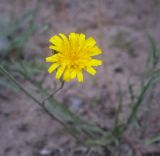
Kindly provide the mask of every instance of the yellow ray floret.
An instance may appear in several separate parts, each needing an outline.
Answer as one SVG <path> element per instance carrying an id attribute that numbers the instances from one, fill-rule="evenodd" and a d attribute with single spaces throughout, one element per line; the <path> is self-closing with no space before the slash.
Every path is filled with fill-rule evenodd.
<path id="1" fill-rule="evenodd" d="M 65 81 L 70 81 L 73 79 L 77 78 L 79 82 L 83 82 L 84 78 L 83 77 L 83 70 L 85 70 L 92 75 L 96 75 L 96 70 L 92 67 L 95 66 L 100 66 L 102 63 L 102 61 L 91 57 L 98 55 L 102 53 L 100 48 L 96 45 L 96 41 L 91 37 L 87 39 L 86 38 L 84 34 L 70 33 L 68 37 L 66 35 L 62 34 L 56 35 L 50 38 L 50 40 L 49 40 L 52 44 L 49 48 L 55 51 L 53 55 L 46 58 L 46 62 L 49 62 L 53 64 L 49 67 L 48 72 L 51 73 L 55 70 L 57 70 L 55 77 L 58 79 L 62 78 Z"/>

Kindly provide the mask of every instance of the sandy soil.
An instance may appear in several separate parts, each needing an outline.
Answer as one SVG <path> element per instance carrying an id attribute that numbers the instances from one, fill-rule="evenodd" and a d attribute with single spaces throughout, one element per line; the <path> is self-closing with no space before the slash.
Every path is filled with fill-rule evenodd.
<path id="1" fill-rule="evenodd" d="M 131 83 L 136 91 L 139 90 L 138 86 L 145 66 L 145 62 L 149 48 L 146 31 L 151 32 L 158 42 L 160 39 L 160 13 L 160 2 L 157 0 L 150 1 L 142 0 L 101 0 L 101 14 L 103 41 L 99 41 L 99 32 L 97 24 L 97 15 L 96 0 L 89 1 L 89 0 L 74 1 L 68 0 L 64 1 L 64 5 L 57 6 L 50 0 L 39 2 L 39 11 L 36 18 L 36 22 L 42 25 L 48 25 L 49 28 L 47 32 L 36 34 L 30 40 L 38 45 L 41 50 L 28 49 L 24 50 L 27 55 L 34 53 L 42 54 L 42 58 L 49 54 L 48 45 L 48 38 L 54 34 L 60 32 L 67 33 L 71 31 L 83 32 L 96 38 L 99 43 L 103 48 L 103 57 L 101 56 L 104 62 L 103 66 L 98 71 L 95 77 L 85 75 L 85 80 L 84 84 L 73 83 L 67 92 L 62 90 L 56 97 L 61 101 L 65 101 L 72 111 L 76 111 L 80 114 L 85 116 L 85 118 L 91 119 L 100 126 L 107 129 L 112 127 L 115 114 L 115 108 L 117 105 L 117 101 L 118 86 L 120 85 L 125 95 L 125 99 L 121 115 L 122 121 L 124 120 L 128 111 L 128 83 Z M 60 156 L 69 155 L 69 152 L 78 144 L 63 128 L 44 113 L 32 100 L 20 93 L 16 94 L 8 91 L 1 92 L 0 107 L 0 156 Z M 129 139 L 144 156 L 151 156 L 154 152 L 160 155 L 159 147 L 159 143 L 148 146 L 144 145 L 144 140 L 159 133 L 160 129 L 159 120 L 160 120 L 158 94 L 158 86 L 157 88 L 156 99 L 154 103 L 151 107 L 150 117 L 147 124 L 148 126 L 142 139 L 139 132 L 126 134 L 126 138 L 130 135 Z M 32 8 L 36 4 L 36 0 L 30 1 L 23 1 L 17 0 L 14 9 L 16 15 L 19 17 L 20 13 Z M 0 7 L 0 12 L 4 11 L 8 11 L 12 9 L 12 5 L 10 0 L 5 1 L 3 0 Z M 92 155 L 110 156 L 105 152 L 98 149 L 93 151 Z M 126 152 L 124 156 L 134 155 Z M 48 76 L 49 80 L 53 79 L 53 75 Z M 82 152 L 74 155 L 86 155 Z M 69 83 L 64 89 L 68 89 Z"/>

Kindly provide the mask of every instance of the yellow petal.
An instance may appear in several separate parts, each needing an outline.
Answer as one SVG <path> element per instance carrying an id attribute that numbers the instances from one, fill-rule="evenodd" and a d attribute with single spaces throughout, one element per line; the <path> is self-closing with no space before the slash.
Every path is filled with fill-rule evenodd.
<path id="1" fill-rule="evenodd" d="M 49 48 L 58 52 L 62 52 L 62 48 L 51 45 L 50 47 L 49 45 Z"/>
<path id="2" fill-rule="evenodd" d="M 89 47 L 87 46 L 91 47 L 95 45 L 96 43 L 96 41 L 91 37 L 87 39 L 85 43 L 86 46 Z"/>
<path id="3" fill-rule="evenodd" d="M 64 51 L 62 52 L 68 52 L 70 50 L 70 46 L 68 38 L 66 37 L 67 36 L 61 33 L 59 35 L 62 37 L 63 41 L 63 46 L 62 46 Z"/>
<path id="4" fill-rule="evenodd" d="M 85 35 L 81 33 L 79 36 L 79 50 L 82 48 L 85 42 Z"/>
<path id="5" fill-rule="evenodd" d="M 53 64 L 53 66 L 52 64 L 48 70 L 49 73 L 51 73 L 60 65 L 56 63 Z"/>
<path id="6" fill-rule="evenodd" d="M 57 55 L 52 55 L 54 56 L 50 56 L 45 59 L 46 62 L 57 62 L 58 60 L 58 59 Z"/>
<path id="7" fill-rule="evenodd" d="M 94 66 L 98 66 L 102 65 L 102 61 L 101 60 L 93 59 L 92 58 L 91 65 Z"/>
<path id="8" fill-rule="evenodd" d="M 71 79 L 77 78 L 76 77 L 77 73 L 74 69 L 71 73 Z"/>
<path id="9" fill-rule="evenodd" d="M 79 36 L 79 40 L 82 44 L 85 40 L 85 35 L 81 33 Z"/>
<path id="10" fill-rule="evenodd" d="M 56 78 L 59 79 L 60 79 L 62 75 L 64 72 L 66 66 L 62 66 L 57 70 L 56 74 Z"/>
<path id="11" fill-rule="evenodd" d="M 64 73 L 64 80 L 66 81 L 70 81 L 71 79 L 71 74 L 69 70 L 70 69 L 66 69 Z"/>
<path id="12" fill-rule="evenodd" d="M 50 42 L 59 47 L 60 46 L 62 46 L 62 39 L 58 36 L 56 35 L 52 37 L 49 39 Z"/>
<path id="13" fill-rule="evenodd" d="M 88 52 L 90 56 L 93 56 L 98 55 L 102 53 L 101 49 L 96 46 L 93 47 L 88 49 Z"/>
<path id="14" fill-rule="evenodd" d="M 76 44 L 77 38 L 76 33 L 70 33 L 69 38 L 70 44 L 73 50 L 74 49 L 76 48 Z"/>
<path id="15" fill-rule="evenodd" d="M 68 38 L 66 37 L 67 36 L 61 33 L 59 35 L 61 36 L 64 42 L 68 42 Z"/>
<path id="16" fill-rule="evenodd" d="M 96 74 L 96 70 L 95 69 L 91 67 L 87 67 L 86 70 L 86 71 L 92 75 L 95 75 Z"/>
<path id="17" fill-rule="evenodd" d="M 78 71 L 77 73 L 77 77 L 79 82 L 83 82 L 83 76 L 82 71 Z"/>
<path id="18" fill-rule="evenodd" d="M 91 37 L 87 39 L 84 44 L 81 50 L 81 51 L 88 52 L 86 51 L 90 50 L 90 48 L 92 48 L 96 43 L 96 41 Z"/>

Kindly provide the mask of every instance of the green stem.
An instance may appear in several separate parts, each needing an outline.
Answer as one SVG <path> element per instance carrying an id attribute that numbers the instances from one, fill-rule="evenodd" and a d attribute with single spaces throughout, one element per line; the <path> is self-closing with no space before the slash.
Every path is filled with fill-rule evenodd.
<path id="1" fill-rule="evenodd" d="M 46 102 L 45 101 L 53 96 L 59 91 L 63 88 L 65 82 L 63 81 L 61 81 L 61 83 L 60 87 L 55 90 L 50 94 L 42 100 L 42 103 Z"/>
<path id="2" fill-rule="evenodd" d="M 96 3 L 96 10 L 97 14 L 96 12 L 97 16 L 97 20 L 98 34 L 99 39 L 102 50 L 103 52 L 104 50 L 103 38 L 102 25 L 101 12 L 101 0 L 97 0 Z"/>

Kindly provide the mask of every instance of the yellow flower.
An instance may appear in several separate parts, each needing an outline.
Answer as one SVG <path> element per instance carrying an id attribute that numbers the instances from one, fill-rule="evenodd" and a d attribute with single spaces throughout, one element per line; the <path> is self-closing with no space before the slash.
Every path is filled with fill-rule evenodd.
<path id="1" fill-rule="evenodd" d="M 59 79 L 63 76 L 62 80 L 66 81 L 70 81 L 75 78 L 77 78 L 79 82 L 83 82 L 83 75 L 82 71 L 85 70 L 89 73 L 95 76 L 96 72 L 96 70 L 92 67 L 94 66 L 98 66 L 102 64 L 102 62 L 103 61 L 92 58 L 94 56 L 98 55 L 102 53 L 101 51 L 96 44 L 96 41 L 91 37 L 87 39 L 86 38 L 84 34 L 70 33 L 68 37 L 65 35 L 60 33 L 58 37 L 58 35 L 51 37 L 49 41 L 53 44 L 48 47 L 53 50 L 55 50 L 54 51 L 53 55 L 46 58 L 46 62 L 50 62 L 53 63 L 48 70 L 49 74 L 50 73 L 57 69 L 57 71 L 55 76 L 58 80 Z"/>

